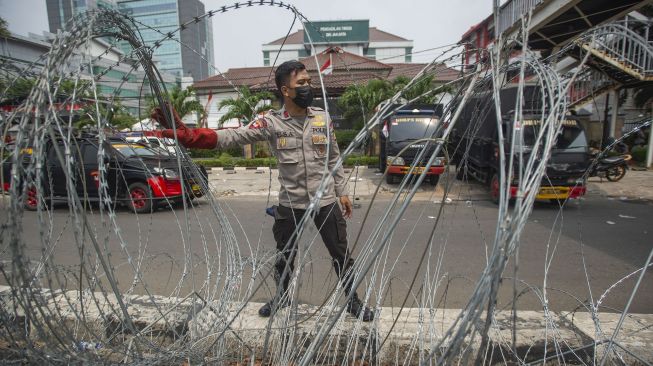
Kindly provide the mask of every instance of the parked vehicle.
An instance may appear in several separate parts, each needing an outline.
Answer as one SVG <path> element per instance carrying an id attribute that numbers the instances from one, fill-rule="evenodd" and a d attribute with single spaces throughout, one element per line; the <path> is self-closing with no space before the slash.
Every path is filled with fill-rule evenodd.
<path id="1" fill-rule="evenodd" d="M 389 184 L 394 183 L 395 179 L 409 173 L 412 165 L 420 151 L 425 148 L 426 142 L 415 143 L 421 139 L 432 137 L 437 130 L 442 112 L 442 105 L 409 105 L 397 110 L 381 120 L 382 133 L 380 135 L 380 152 L 379 167 L 382 172 L 388 169 L 386 180 Z M 444 171 L 446 163 L 444 156 L 438 156 L 426 173 L 431 185 L 436 186 L 440 176 Z M 429 149 L 422 154 L 423 158 L 413 170 L 413 174 L 421 174 L 424 170 L 428 158 L 435 149 L 435 144 L 431 144 Z M 408 148 L 399 156 L 400 151 L 408 146 Z"/>
<path id="2" fill-rule="evenodd" d="M 130 133 L 125 138 L 126 141 L 134 143 L 139 143 L 144 144 L 151 148 L 157 149 L 161 149 L 166 152 L 170 155 L 176 155 L 176 149 L 174 141 L 172 139 L 155 136 L 140 133 Z"/>
<path id="3" fill-rule="evenodd" d="M 107 189 L 111 202 L 125 205 L 134 212 L 140 213 L 151 212 L 160 204 L 168 202 L 178 202 L 184 199 L 182 192 L 183 183 L 188 200 L 203 196 L 202 185 L 206 185 L 208 175 L 204 167 L 199 167 L 200 175 L 192 164 L 186 161 L 182 166 L 183 174 L 180 173 L 176 157 L 164 154 L 143 144 L 131 143 L 122 139 L 110 138 L 104 144 L 104 162 L 106 166 L 104 178 L 107 184 Z M 36 199 L 41 196 L 47 204 L 68 201 L 67 167 L 60 162 L 55 147 L 62 153 L 66 150 L 64 140 L 47 140 L 44 152 L 43 166 L 36 172 L 41 175 L 43 193 L 37 196 L 33 178 L 29 180 L 31 186 L 27 190 L 27 196 L 24 203 L 26 210 L 36 210 L 39 203 Z M 100 200 L 100 172 L 98 160 L 99 147 L 96 137 L 80 137 L 72 139 L 69 146 L 71 153 L 71 169 L 74 173 L 72 178 L 76 193 L 82 199 L 91 202 Z M 4 191 L 8 190 L 10 182 L 11 159 L 3 164 Z M 30 163 L 34 150 L 26 149 L 22 152 L 24 165 Z"/>
<path id="4" fill-rule="evenodd" d="M 614 182 L 621 180 L 625 175 L 628 168 L 628 162 L 631 158 L 631 155 L 623 154 L 623 155 L 608 157 L 599 157 L 598 161 L 591 169 L 589 173 L 589 177 L 596 177 L 607 178 L 609 181 Z"/>
<path id="5" fill-rule="evenodd" d="M 449 152 L 455 152 L 453 159 L 458 167 L 458 179 L 468 176 L 489 185 L 492 201 L 499 202 L 499 179 L 500 159 L 495 106 L 492 93 L 471 98 L 463 110 L 459 120 L 453 129 L 450 141 Z M 573 116 L 568 116 L 562 123 L 562 129 L 552 150 L 543 180 L 536 199 L 556 201 L 582 197 L 586 192 L 586 185 L 583 177 L 589 166 L 590 156 L 587 138 L 584 129 Z M 530 85 L 524 88 L 523 120 L 518 123 L 515 129 L 513 124 L 514 116 L 513 109 L 517 94 L 517 86 L 502 89 L 500 96 L 502 107 L 501 126 L 505 140 L 504 144 L 505 162 L 513 154 L 521 153 L 525 161 L 533 150 L 541 121 L 541 96 L 539 88 Z M 516 197 L 520 176 L 516 173 L 510 189 L 511 198 Z M 518 132 L 523 139 L 517 138 L 516 151 L 511 151 L 511 137 Z M 515 158 L 514 172 L 519 172 L 519 161 Z"/>

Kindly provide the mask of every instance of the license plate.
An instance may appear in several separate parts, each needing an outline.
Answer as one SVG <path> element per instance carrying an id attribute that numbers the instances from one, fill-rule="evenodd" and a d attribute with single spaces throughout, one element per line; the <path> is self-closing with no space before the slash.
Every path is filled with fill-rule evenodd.
<path id="1" fill-rule="evenodd" d="M 538 199 L 566 199 L 569 194 L 568 188 L 548 187 L 541 187 L 536 197 Z"/>
<path id="2" fill-rule="evenodd" d="M 424 167 L 416 167 L 413 172 L 413 174 L 420 174 L 424 171 Z"/>

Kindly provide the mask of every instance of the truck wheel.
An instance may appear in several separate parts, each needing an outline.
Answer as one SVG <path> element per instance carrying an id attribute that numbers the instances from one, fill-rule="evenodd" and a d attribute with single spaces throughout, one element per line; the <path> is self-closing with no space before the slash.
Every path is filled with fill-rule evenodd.
<path id="1" fill-rule="evenodd" d="M 496 204 L 498 204 L 500 199 L 500 184 L 499 179 L 497 174 L 495 172 L 492 177 L 490 183 L 490 192 L 492 201 Z"/>
<path id="2" fill-rule="evenodd" d="M 136 182 L 129 185 L 127 195 L 127 205 L 133 212 L 138 213 L 151 213 L 153 208 L 153 199 L 151 190 L 147 184 L 140 182 Z"/>
<path id="3" fill-rule="evenodd" d="M 621 165 L 608 169 L 606 172 L 606 177 L 609 181 L 614 182 L 621 180 L 625 175 L 626 174 L 626 170 L 625 166 Z"/>
<path id="4" fill-rule="evenodd" d="M 429 176 L 429 182 L 431 186 L 436 186 L 439 180 L 440 176 L 441 175 L 434 174 Z"/>

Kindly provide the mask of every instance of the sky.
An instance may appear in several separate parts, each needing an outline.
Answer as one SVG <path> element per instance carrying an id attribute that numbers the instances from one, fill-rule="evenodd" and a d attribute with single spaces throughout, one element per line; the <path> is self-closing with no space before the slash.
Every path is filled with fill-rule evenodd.
<path id="1" fill-rule="evenodd" d="M 289 2 L 295 5 L 302 14 L 311 20 L 330 20 L 369 19 L 370 25 L 410 40 L 414 40 L 414 52 L 455 43 L 460 40 L 463 33 L 489 15 L 492 10 L 492 0 L 310 0 L 296 0 Z M 222 72 L 231 67 L 243 67 L 262 66 L 263 60 L 261 45 L 285 36 L 293 21 L 293 14 L 284 8 L 265 6 L 255 6 L 215 15 L 212 20 L 214 41 L 215 65 Z M 49 29 L 48 24 L 45 0 L 0 0 L 0 16 L 7 20 L 11 32 L 21 35 L 25 35 L 30 32 L 39 34 Z M 233 4 L 236 0 L 203 0 L 207 11 Z M 437 55 L 437 50 L 415 54 L 412 62 L 428 62 Z M 303 26 L 298 20 L 292 30 L 295 31 Z"/>

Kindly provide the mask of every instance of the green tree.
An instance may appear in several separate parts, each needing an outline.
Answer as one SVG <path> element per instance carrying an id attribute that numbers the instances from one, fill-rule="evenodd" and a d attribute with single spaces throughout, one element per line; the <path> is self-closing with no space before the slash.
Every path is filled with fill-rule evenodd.
<path id="1" fill-rule="evenodd" d="M 343 118 L 353 123 L 356 130 L 362 128 L 365 118 L 369 118 L 376 107 L 383 101 L 391 97 L 393 90 L 392 84 L 386 80 L 374 79 L 369 81 L 364 85 L 354 84 L 347 87 L 345 91 L 338 99 L 338 106 L 343 112 Z"/>
<path id="2" fill-rule="evenodd" d="M 365 122 L 365 118 L 371 117 L 375 108 L 382 102 L 390 98 L 407 86 L 411 79 L 404 76 L 399 76 L 391 81 L 376 79 L 370 80 L 366 85 L 350 85 L 338 100 L 338 106 L 343 112 L 343 117 L 352 123 L 355 129 L 361 129 Z M 411 100 L 433 89 L 437 86 L 432 75 L 426 75 L 415 81 L 410 88 L 403 91 L 402 98 L 407 100 Z M 427 104 L 436 103 L 438 99 L 438 94 L 432 94 L 418 98 L 415 102 Z"/>
<path id="3" fill-rule="evenodd" d="M 100 100 L 91 103 L 87 103 L 83 109 L 78 120 L 76 121 L 75 126 L 76 128 L 80 129 L 87 126 L 97 126 L 98 109 L 102 121 L 118 129 L 131 128 L 138 120 L 128 112 L 124 106 L 117 102 L 110 106 L 104 101 Z"/>
<path id="4" fill-rule="evenodd" d="M 11 32 L 8 29 L 8 25 L 7 21 L 2 18 L 0 18 L 0 37 L 7 37 L 11 36 Z"/>
<path id="5" fill-rule="evenodd" d="M 23 102 L 29 95 L 36 82 L 36 78 L 25 78 L 9 79 L 4 77 L 0 77 L 0 93 L 3 93 L 6 88 L 6 93 L 2 95 L 0 102 L 12 102 L 18 104 Z M 63 101 L 72 96 L 76 89 L 76 98 L 90 98 L 92 94 L 89 89 L 91 83 L 86 80 L 80 80 L 76 81 L 71 79 L 60 79 L 54 78 L 50 84 L 50 89 L 58 88 L 56 97 L 58 101 Z"/>
<path id="6" fill-rule="evenodd" d="M 178 86 L 176 86 L 168 91 L 167 95 L 163 98 L 170 102 L 181 118 L 182 118 L 191 113 L 198 113 L 202 120 L 205 116 L 206 112 L 203 105 L 197 100 L 195 92 L 193 88 L 189 87 L 182 89 Z M 155 98 L 150 96 L 148 99 L 148 111 L 151 112 L 156 107 L 158 107 L 158 102 Z"/>
<path id="7" fill-rule="evenodd" d="M 259 102 L 273 99 L 274 95 L 270 92 L 262 92 L 252 93 L 248 87 L 244 86 L 239 89 L 239 97 L 235 98 L 229 98 L 221 101 L 218 106 L 219 110 L 226 107 L 230 109 L 219 120 L 220 124 L 222 124 L 229 119 L 236 118 L 243 122 L 246 122 L 252 119 L 258 114 L 270 109 L 270 105 L 262 105 L 258 107 Z"/>

